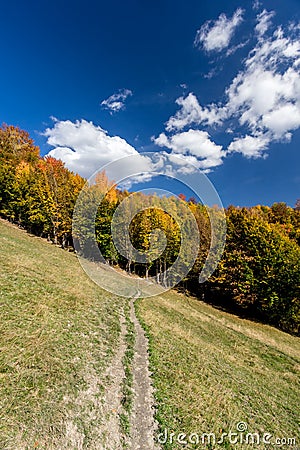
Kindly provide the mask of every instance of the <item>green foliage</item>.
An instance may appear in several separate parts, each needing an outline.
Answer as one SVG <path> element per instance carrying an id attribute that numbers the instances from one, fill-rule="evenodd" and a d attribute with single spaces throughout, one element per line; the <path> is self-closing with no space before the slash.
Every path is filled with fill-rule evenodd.
<path id="1" fill-rule="evenodd" d="M 300 329 L 300 247 L 287 234 L 282 226 L 283 217 L 282 213 L 278 218 L 278 223 L 269 223 L 260 217 L 253 210 L 229 208 L 228 217 L 227 244 L 223 258 L 217 271 L 211 281 L 211 285 L 218 290 L 219 294 L 225 296 L 244 308 L 248 309 L 251 314 L 259 317 L 288 331 L 298 333 Z M 290 220 L 290 216 L 284 215 L 285 220 Z"/>

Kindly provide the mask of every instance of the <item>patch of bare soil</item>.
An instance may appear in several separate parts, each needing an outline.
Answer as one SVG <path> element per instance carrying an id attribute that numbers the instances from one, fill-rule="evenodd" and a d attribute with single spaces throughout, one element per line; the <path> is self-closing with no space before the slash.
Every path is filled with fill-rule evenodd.
<path id="1" fill-rule="evenodd" d="M 135 354 L 133 364 L 133 380 L 134 402 L 131 420 L 131 444 L 130 448 L 133 450 L 158 450 L 159 447 L 155 443 L 154 438 L 157 427 L 154 417 L 155 410 L 154 403 L 153 388 L 151 382 L 151 374 L 149 370 L 148 347 L 148 340 L 136 316 L 134 308 L 134 297 L 131 301 L 130 318 L 134 324 L 136 336 L 135 345 Z"/>
<path id="2" fill-rule="evenodd" d="M 85 379 L 87 388 L 80 393 L 76 399 L 76 411 L 70 410 L 68 418 L 65 423 L 66 431 L 64 438 L 64 442 L 59 446 L 60 450 L 83 450 L 88 448 L 90 450 L 122 450 L 125 438 L 121 433 L 119 416 L 122 411 L 122 382 L 125 376 L 123 364 L 123 359 L 126 349 L 125 339 L 126 331 L 125 318 L 121 314 L 120 321 L 121 330 L 118 349 L 104 375 L 101 380 L 92 368 L 87 369 L 87 373 Z M 84 431 L 80 430 L 76 424 L 77 420 L 83 414 L 85 415 L 84 420 L 85 424 L 90 427 L 89 434 L 89 440 L 87 443 Z M 66 403 L 69 400 L 65 398 Z"/>
<path id="3" fill-rule="evenodd" d="M 107 384 L 105 387 L 104 397 L 102 401 L 101 411 L 102 421 L 99 427 L 100 427 L 102 436 L 102 446 L 97 445 L 97 450 L 119 450 L 123 449 L 123 443 L 126 436 L 122 436 L 119 417 L 122 412 L 122 382 L 125 376 L 123 364 L 123 359 L 126 349 L 125 339 L 126 331 L 125 319 L 122 315 L 120 321 L 121 329 L 120 340 L 118 349 L 113 359 L 112 363 L 108 369 L 106 374 Z"/>

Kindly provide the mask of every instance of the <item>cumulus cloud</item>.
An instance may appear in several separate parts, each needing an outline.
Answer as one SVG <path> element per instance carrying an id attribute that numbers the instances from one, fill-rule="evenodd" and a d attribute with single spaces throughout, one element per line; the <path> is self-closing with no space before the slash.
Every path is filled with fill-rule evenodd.
<path id="1" fill-rule="evenodd" d="M 278 28 L 273 35 L 268 38 L 260 39 L 245 61 L 245 68 L 233 80 L 226 92 L 227 102 L 225 106 L 229 117 L 236 117 L 242 126 L 246 125 L 254 137 L 262 132 L 268 136 L 269 142 L 290 139 L 290 132 L 300 126 L 299 120 L 300 114 L 300 74 L 295 64 L 300 54 L 300 43 L 299 36 L 291 34 L 286 37 L 282 29 Z"/>
<path id="2" fill-rule="evenodd" d="M 195 170 L 190 166 L 186 167 L 189 161 L 197 168 L 199 166 L 197 158 L 186 153 L 185 160 L 182 160 L 183 154 L 179 154 L 175 152 L 168 153 L 163 151 L 154 158 L 141 154 L 123 139 L 118 136 L 109 136 L 108 133 L 99 126 L 85 120 L 78 120 L 74 122 L 69 120 L 61 121 L 53 118 L 54 124 L 52 128 L 47 128 L 43 134 L 47 137 L 47 143 L 53 147 L 47 155 L 63 161 L 70 170 L 88 178 L 97 170 L 101 169 L 105 166 L 106 173 L 110 179 L 118 182 L 118 187 L 129 189 L 133 184 L 147 182 L 157 175 L 158 170 L 161 174 L 176 176 L 176 173 L 185 173 Z M 130 164 L 129 171 L 132 175 L 128 178 L 123 179 L 124 171 L 124 164 Z M 128 161 L 122 161 L 122 158 L 134 156 Z M 203 142 L 207 147 L 206 151 L 207 155 L 209 154 L 208 143 Z M 108 163 L 114 163 L 111 167 Z"/>
<path id="3" fill-rule="evenodd" d="M 275 139 L 286 138 L 290 140 L 291 136 L 290 131 L 294 130 L 300 127 L 300 110 L 299 106 L 291 103 L 287 103 L 278 107 L 277 109 L 271 111 L 263 116 L 262 121 L 263 125 L 272 132 L 272 134 Z"/>
<path id="4" fill-rule="evenodd" d="M 198 47 L 203 47 L 205 51 L 209 52 L 214 51 L 218 52 L 222 50 L 228 46 L 234 33 L 236 28 L 240 25 L 243 20 L 243 11 L 240 7 L 234 13 L 231 18 L 227 18 L 223 12 L 216 21 L 208 21 L 198 30 L 194 41 L 194 45 Z"/>
<path id="5" fill-rule="evenodd" d="M 158 146 L 167 148 L 171 150 L 171 155 L 173 154 L 193 163 L 197 167 L 201 169 L 209 169 L 218 166 L 222 164 L 222 159 L 226 153 L 222 150 L 222 146 L 218 145 L 211 141 L 209 134 L 205 131 L 189 129 L 189 131 L 176 134 L 168 138 L 165 133 L 161 133 L 154 141 Z"/>
<path id="6" fill-rule="evenodd" d="M 249 157 L 257 158 L 263 156 L 263 152 L 268 148 L 269 140 L 268 136 L 264 135 L 252 136 L 246 135 L 245 137 L 239 138 L 235 138 L 230 144 L 228 148 L 228 152 L 238 152 L 243 154 L 244 156 Z"/>
<path id="7" fill-rule="evenodd" d="M 128 155 L 138 155 L 138 152 L 129 144 L 125 140 L 118 136 L 109 136 L 106 131 L 90 122 L 83 120 L 77 120 L 75 123 L 69 120 L 63 121 L 56 120 L 53 127 L 45 130 L 44 134 L 47 138 L 47 143 L 54 148 L 47 154 L 62 160 L 70 170 L 79 173 L 83 176 L 88 177 L 95 171 L 106 164 Z"/>
<path id="8" fill-rule="evenodd" d="M 182 129 L 188 125 L 193 124 L 199 124 L 204 123 L 208 125 L 220 124 L 225 116 L 225 110 L 218 106 L 214 104 L 209 105 L 208 107 L 204 107 L 200 105 L 196 97 L 193 93 L 189 93 L 186 97 L 181 97 L 176 100 L 176 102 L 181 108 L 176 114 L 169 119 L 166 125 L 166 131 L 178 130 Z"/>
<path id="9" fill-rule="evenodd" d="M 130 96 L 132 96 L 132 91 L 128 89 L 120 89 L 119 91 L 101 102 L 101 106 L 105 109 L 109 110 L 111 114 L 115 112 L 117 112 L 123 109 L 124 109 L 126 99 Z"/>
<path id="10" fill-rule="evenodd" d="M 164 170 L 168 171 L 168 160 L 171 168 L 174 159 L 178 172 L 190 170 L 185 163 L 189 162 L 203 171 L 208 171 L 222 164 L 225 157 L 230 153 L 237 152 L 249 158 L 265 157 L 272 142 L 288 142 L 292 137 L 292 132 L 300 127 L 300 26 L 296 24 L 291 25 L 286 29 L 279 27 L 273 32 L 270 22 L 275 13 L 264 10 L 257 16 L 254 38 L 255 43 L 243 62 L 241 69 L 233 78 L 225 90 L 220 101 L 203 105 L 192 91 L 175 100 L 179 110 L 165 123 L 165 131 L 152 140 L 158 147 L 167 149 L 160 151 L 160 159 L 165 162 Z M 48 144 L 54 148 L 48 154 L 64 161 L 70 169 L 88 177 L 97 169 L 110 162 L 128 155 L 137 155 L 137 171 L 142 172 L 140 181 L 147 178 L 146 172 L 154 169 L 153 164 L 139 154 L 136 149 L 119 136 L 110 136 L 102 128 L 84 120 L 74 122 L 68 121 L 54 121 L 53 126 L 45 131 Z M 242 20 L 243 11 L 239 8 L 230 19 L 223 14 L 214 22 L 207 23 L 198 31 L 195 44 L 209 51 L 226 49 L 227 54 L 230 41 L 236 27 Z M 122 90 L 100 103 L 112 113 L 123 108 L 125 100 L 132 92 L 128 90 Z M 231 140 L 226 149 L 216 143 L 207 131 L 207 127 L 219 128 L 226 131 Z M 222 36 L 221 29 L 226 30 Z"/>
<path id="11" fill-rule="evenodd" d="M 257 16 L 256 35 L 256 42 L 244 61 L 243 66 L 225 90 L 222 103 L 211 103 L 207 105 L 201 105 L 193 92 L 176 100 L 179 110 L 166 122 L 166 131 L 175 135 L 167 137 L 163 132 L 155 141 L 159 147 L 163 145 L 175 151 L 181 140 L 187 140 L 186 129 L 191 127 L 189 137 L 200 137 L 200 127 L 214 126 L 214 128 L 222 126 L 231 131 L 232 141 L 228 146 L 228 152 L 239 152 L 248 157 L 260 157 L 265 156 L 271 142 L 288 142 L 292 137 L 292 132 L 300 127 L 300 75 L 299 71 L 300 59 L 300 26 L 296 24 L 291 25 L 285 30 L 280 26 L 271 34 L 270 29 L 270 22 L 275 13 L 264 10 Z M 207 165 L 210 160 L 214 168 L 216 160 L 221 164 L 226 151 L 215 148 L 216 154 L 215 160 L 207 159 Z M 199 30 L 198 41 L 204 43 L 204 39 L 209 33 Z M 194 151 L 193 156 L 199 156 Z"/>

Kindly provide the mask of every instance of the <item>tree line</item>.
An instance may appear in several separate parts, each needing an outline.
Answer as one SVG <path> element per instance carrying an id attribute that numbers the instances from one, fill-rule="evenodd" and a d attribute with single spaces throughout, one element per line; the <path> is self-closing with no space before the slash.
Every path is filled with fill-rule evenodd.
<path id="1" fill-rule="evenodd" d="M 188 291 L 204 300 L 243 315 L 269 323 L 291 333 L 299 334 L 300 328 L 300 201 L 294 209 L 283 203 L 276 203 L 270 207 L 260 205 L 249 208 L 230 206 L 226 209 L 227 231 L 225 250 L 216 271 L 206 282 L 199 284 L 199 274 L 205 262 L 210 247 L 211 231 L 208 209 L 193 198 L 188 200 L 182 195 L 178 197 L 164 197 L 135 193 L 135 203 L 139 211 L 130 222 L 129 228 L 125 218 L 130 214 L 130 202 L 124 202 L 129 196 L 128 191 L 118 189 L 107 177 L 105 173 L 101 173 L 89 193 L 92 203 L 100 193 L 106 193 L 100 202 L 94 222 L 87 232 L 85 223 L 78 223 L 73 235 L 81 241 L 82 252 L 89 258 L 97 260 L 97 253 L 90 243 L 95 234 L 98 247 L 107 263 L 118 266 L 130 273 L 145 277 L 154 277 L 156 282 L 167 286 L 173 282 L 166 275 L 181 251 L 180 265 L 188 265 L 189 255 L 197 244 L 197 254 L 192 268 L 180 283 L 178 289 Z M 75 204 L 79 193 L 87 180 L 68 170 L 62 162 L 51 157 L 41 157 L 39 150 L 27 132 L 13 126 L 3 125 L 0 129 L 0 215 L 32 233 L 46 238 L 63 247 L 72 247 L 72 218 Z M 111 227 L 113 219 L 121 239 L 120 246 L 124 248 L 124 252 L 114 244 Z M 199 229 L 200 239 L 194 243 L 192 219 L 187 219 L 187 209 L 192 215 Z M 182 251 L 182 231 L 177 223 L 183 223 L 191 238 Z M 134 248 L 146 256 L 144 262 L 135 262 Z M 127 210 L 116 218 L 115 212 L 122 203 Z M 211 212 L 218 218 L 218 209 L 211 208 Z"/>

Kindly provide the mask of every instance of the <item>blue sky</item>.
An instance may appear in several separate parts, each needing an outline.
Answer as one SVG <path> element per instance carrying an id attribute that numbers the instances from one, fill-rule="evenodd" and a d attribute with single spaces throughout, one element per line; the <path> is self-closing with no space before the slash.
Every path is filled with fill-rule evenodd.
<path id="1" fill-rule="evenodd" d="M 88 1 L 53 1 L 5 2 L 1 5 L 0 28 L 2 69 L 0 73 L 0 121 L 27 129 L 40 147 L 43 155 L 49 153 L 63 159 L 70 168 L 87 176 L 103 164 L 128 154 L 145 151 L 159 151 L 163 155 L 176 155 L 206 171 L 225 205 L 232 204 L 240 205 L 271 204 L 276 201 L 285 201 L 292 206 L 300 195 L 300 4 L 296 0 L 254 2 L 246 1 L 150 1 L 108 2 Z"/>

